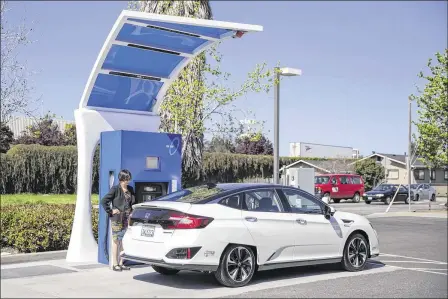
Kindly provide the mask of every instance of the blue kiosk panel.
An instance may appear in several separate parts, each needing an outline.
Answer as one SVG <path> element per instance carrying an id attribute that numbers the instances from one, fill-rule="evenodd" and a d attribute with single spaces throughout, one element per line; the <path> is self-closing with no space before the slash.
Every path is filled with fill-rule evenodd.
<path id="1" fill-rule="evenodd" d="M 99 193 L 100 199 L 106 195 L 112 186 L 118 184 L 118 175 L 121 169 L 128 169 L 132 175 L 131 185 L 136 193 L 136 203 L 150 201 L 161 196 L 181 189 L 181 135 L 175 134 L 132 131 L 111 131 L 101 133 L 100 144 L 100 180 Z M 100 205 L 99 212 L 98 237 L 98 259 L 100 263 L 108 264 L 111 241 L 108 230 L 108 217 L 104 209 Z"/>

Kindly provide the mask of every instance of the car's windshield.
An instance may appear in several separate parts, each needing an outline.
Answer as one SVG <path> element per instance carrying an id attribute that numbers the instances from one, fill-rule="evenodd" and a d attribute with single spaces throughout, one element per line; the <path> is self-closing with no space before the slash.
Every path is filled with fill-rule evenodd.
<path id="1" fill-rule="evenodd" d="M 190 203 L 195 203 L 207 198 L 208 198 L 221 192 L 223 190 L 216 187 L 209 187 L 206 185 L 202 186 L 198 186 L 184 189 L 180 191 L 174 192 L 164 196 L 155 199 L 155 201 L 170 201 Z"/>
<path id="2" fill-rule="evenodd" d="M 382 184 L 377 186 L 372 190 L 379 191 L 385 191 L 393 189 L 394 185 Z"/>
<path id="3" fill-rule="evenodd" d="M 418 184 L 411 184 L 411 189 L 418 189 L 416 188 L 420 185 Z"/>
<path id="4" fill-rule="evenodd" d="M 327 184 L 329 182 L 330 178 L 329 176 L 315 176 L 315 184 Z"/>

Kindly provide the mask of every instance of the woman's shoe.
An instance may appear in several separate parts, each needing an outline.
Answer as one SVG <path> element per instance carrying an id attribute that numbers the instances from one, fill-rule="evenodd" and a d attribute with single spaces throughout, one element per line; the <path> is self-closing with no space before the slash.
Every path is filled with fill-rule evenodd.
<path id="1" fill-rule="evenodd" d="M 131 268 L 127 266 L 121 265 L 120 266 L 122 270 L 130 270 Z"/>
<path id="2" fill-rule="evenodd" d="M 114 265 L 112 269 L 114 271 L 122 271 L 122 267 L 121 267 L 118 265 Z"/>

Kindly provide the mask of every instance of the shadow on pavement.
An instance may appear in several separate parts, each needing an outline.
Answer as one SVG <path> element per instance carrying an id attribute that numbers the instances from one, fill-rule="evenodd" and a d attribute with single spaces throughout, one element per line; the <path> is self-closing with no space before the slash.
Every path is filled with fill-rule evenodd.
<path id="1" fill-rule="evenodd" d="M 215 279 L 213 274 L 207 274 L 203 273 L 182 271 L 176 275 L 170 276 L 165 276 L 155 272 L 144 274 L 134 276 L 134 279 L 144 282 L 181 289 L 211 289 L 223 287 Z M 339 264 L 329 264 L 327 265 L 298 267 L 264 271 L 259 272 L 255 274 L 250 285 L 254 285 L 266 282 L 278 281 L 279 280 L 303 277 L 303 278 L 311 276 L 333 273 L 346 272 L 341 269 Z M 365 270 L 373 269 L 386 266 L 382 263 L 377 261 L 370 261 L 366 266 Z"/>

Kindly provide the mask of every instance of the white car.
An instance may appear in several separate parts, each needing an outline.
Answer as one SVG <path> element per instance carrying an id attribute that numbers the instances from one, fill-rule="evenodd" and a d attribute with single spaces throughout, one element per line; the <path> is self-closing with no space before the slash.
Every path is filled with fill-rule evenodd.
<path id="1" fill-rule="evenodd" d="M 429 184 L 423 183 L 425 184 L 411 184 L 411 190 L 413 190 L 415 194 L 415 201 L 422 200 L 428 200 L 435 201 L 436 199 L 436 189 L 432 186 Z"/>
<path id="2" fill-rule="evenodd" d="M 220 284 L 229 287 L 240 287 L 249 283 L 256 271 L 319 264 L 340 263 L 343 269 L 350 271 L 358 271 L 364 269 L 368 258 L 379 255 L 379 243 L 377 233 L 366 218 L 358 215 L 337 211 L 310 194 L 297 188 L 270 184 L 209 184 L 204 186 L 189 188 L 163 196 L 153 201 L 135 205 L 130 218 L 129 227 L 124 237 L 122 259 L 153 265 L 154 270 L 165 275 L 173 275 L 182 270 L 189 270 L 213 273 Z"/>

